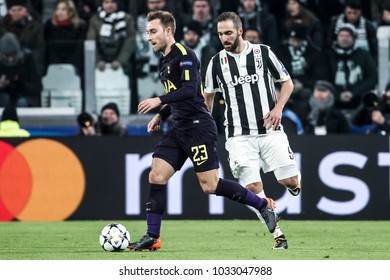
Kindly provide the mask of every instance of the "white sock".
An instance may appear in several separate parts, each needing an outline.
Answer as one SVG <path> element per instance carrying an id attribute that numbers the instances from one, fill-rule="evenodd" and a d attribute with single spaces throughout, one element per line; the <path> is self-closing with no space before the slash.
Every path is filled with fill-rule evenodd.
<path id="1" fill-rule="evenodd" d="M 250 206 L 248 206 L 251 210 L 255 212 L 259 219 L 264 225 L 267 229 L 268 231 L 268 228 L 265 223 L 265 222 L 260 213 L 258 210 Z M 278 224 L 277 225 L 274 232 L 272 234 L 274 238 L 275 239 L 283 235 L 283 233 L 280 228 Z M 266 198 L 266 196 L 264 190 L 261 191 L 261 192 L 256 195 L 260 197 L 262 198 Z"/>
<path id="2" fill-rule="evenodd" d="M 266 198 L 266 196 L 264 190 L 263 190 L 256 195 L 262 198 Z"/>

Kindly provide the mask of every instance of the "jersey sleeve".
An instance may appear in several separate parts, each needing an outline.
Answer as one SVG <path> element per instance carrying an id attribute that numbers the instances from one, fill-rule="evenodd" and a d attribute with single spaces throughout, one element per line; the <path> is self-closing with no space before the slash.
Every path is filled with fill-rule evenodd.
<path id="1" fill-rule="evenodd" d="M 196 57 L 188 55 L 183 55 L 180 60 L 179 65 L 179 66 L 181 70 L 181 79 L 182 83 L 187 83 L 185 82 L 194 83 L 194 87 L 196 85 L 199 74 L 199 67 L 198 69 L 199 64 Z"/>
<path id="2" fill-rule="evenodd" d="M 272 66 L 271 68 L 272 74 L 275 80 L 275 82 L 283 82 L 288 80 L 291 79 L 291 78 L 287 70 L 283 64 L 276 56 L 273 51 L 272 51 L 269 47 L 268 52 L 269 61 Z"/>
<path id="3" fill-rule="evenodd" d="M 163 106 L 161 110 L 160 109 L 159 113 L 161 117 L 161 121 L 162 119 L 163 121 L 168 118 L 171 114 L 171 108 L 169 104 L 168 104 L 164 106 Z"/>
<path id="4" fill-rule="evenodd" d="M 197 58 L 194 54 L 187 53 L 183 46 L 179 44 L 177 45 L 181 53 L 180 57 L 174 66 L 179 68 L 180 77 L 180 81 L 181 87 L 176 90 L 174 94 L 168 94 L 160 96 L 161 104 L 169 104 L 179 102 L 192 98 L 197 92 L 197 87 L 200 86 L 200 73 L 199 62 Z"/>
<path id="5" fill-rule="evenodd" d="M 205 92 L 210 93 L 215 93 L 218 91 L 220 91 L 219 86 L 217 82 L 216 74 L 214 70 L 214 66 L 213 59 L 211 59 L 208 65 L 207 70 L 205 76 Z"/>

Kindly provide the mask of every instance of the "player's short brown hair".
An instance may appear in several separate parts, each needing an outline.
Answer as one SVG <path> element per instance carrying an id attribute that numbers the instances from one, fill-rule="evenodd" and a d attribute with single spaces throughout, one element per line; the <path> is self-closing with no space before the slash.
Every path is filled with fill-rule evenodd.
<path id="1" fill-rule="evenodd" d="M 152 11 L 147 14 L 147 21 L 149 22 L 153 20 L 158 19 L 160 20 L 162 25 L 164 29 L 168 27 L 169 27 L 172 29 L 172 33 L 174 34 L 176 29 L 176 22 L 174 17 L 170 12 L 164 11 Z"/>
<path id="2" fill-rule="evenodd" d="M 224 21 L 231 20 L 233 23 L 235 28 L 237 29 L 242 28 L 242 22 L 240 18 L 236 13 L 232 12 L 225 12 L 221 14 L 217 17 L 217 23 Z"/>

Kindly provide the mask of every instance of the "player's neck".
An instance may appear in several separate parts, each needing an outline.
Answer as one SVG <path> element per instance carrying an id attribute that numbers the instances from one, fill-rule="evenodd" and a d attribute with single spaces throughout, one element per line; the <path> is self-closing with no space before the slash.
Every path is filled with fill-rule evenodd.
<path id="1" fill-rule="evenodd" d="M 246 47 L 247 47 L 246 42 L 245 40 L 241 39 L 240 42 L 235 50 L 230 53 L 237 54 L 239 54 L 245 51 Z"/>
<path id="2" fill-rule="evenodd" d="M 176 43 L 174 38 L 173 37 L 171 38 L 167 41 L 166 47 L 162 52 L 163 56 L 165 56 L 169 54 L 171 50 L 173 45 Z"/>

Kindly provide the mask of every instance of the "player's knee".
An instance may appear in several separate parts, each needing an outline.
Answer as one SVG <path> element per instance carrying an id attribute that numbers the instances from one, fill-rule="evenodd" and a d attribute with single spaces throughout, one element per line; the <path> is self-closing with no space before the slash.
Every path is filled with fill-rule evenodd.
<path id="1" fill-rule="evenodd" d="M 201 187 L 204 193 L 209 194 L 214 194 L 217 188 L 218 182 L 219 182 L 219 178 L 217 172 L 212 172 L 212 173 L 200 175 L 198 173 L 198 180 Z"/>
<path id="2" fill-rule="evenodd" d="M 256 194 L 260 193 L 261 192 L 263 188 L 261 183 L 259 182 L 255 183 L 252 183 L 247 185 L 246 188 L 250 191 Z"/>
<path id="3" fill-rule="evenodd" d="M 298 176 L 294 176 L 294 177 L 287 178 L 279 181 L 282 185 L 288 188 L 289 188 L 293 189 L 297 187 L 299 183 L 298 178 Z"/>
<path id="4" fill-rule="evenodd" d="M 200 185 L 204 193 L 209 194 L 214 194 L 216 189 L 216 185 L 210 183 L 209 181 L 205 180 L 199 180 Z"/>
<path id="5" fill-rule="evenodd" d="M 151 170 L 149 174 L 149 183 L 156 184 L 166 184 L 168 180 L 164 175 L 160 173 L 153 170 Z"/>
<path id="6" fill-rule="evenodd" d="M 216 188 L 209 184 L 201 184 L 201 187 L 204 193 L 209 194 L 214 194 L 216 189 Z"/>

